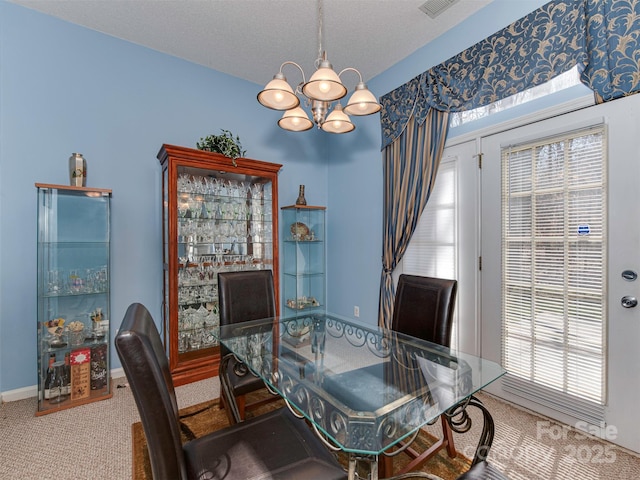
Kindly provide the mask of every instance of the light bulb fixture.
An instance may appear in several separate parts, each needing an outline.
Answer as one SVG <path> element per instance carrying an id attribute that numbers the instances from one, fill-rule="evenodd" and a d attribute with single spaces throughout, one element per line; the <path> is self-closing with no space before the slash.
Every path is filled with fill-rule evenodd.
<path id="1" fill-rule="evenodd" d="M 350 120 L 348 116 L 343 111 L 342 105 L 339 102 L 321 125 L 322 130 L 331 133 L 347 133 L 355 129 L 355 125 Z"/>
<path id="2" fill-rule="evenodd" d="M 309 81 L 302 86 L 302 93 L 309 99 L 329 102 L 340 99 L 347 94 L 347 89 L 342 83 L 338 74 L 335 73 L 331 64 L 327 59 L 325 51 L 316 71 L 311 77 Z"/>
<path id="3" fill-rule="evenodd" d="M 311 129 L 313 125 L 306 112 L 299 106 L 286 111 L 283 116 L 278 122 L 278 124 L 281 128 L 292 131 L 305 131 Z"/>
<path id="4" fill-rule="evenodd" d="M 344 112 L 350 115 L 362 116 L 375 113 L 381 110 L 381 106 L 376 99 L 370 90 L 368 90 L 367 86 L 362 80 L 357 84 L 354 92 L 351 96 L 344 110 Z"/>
<path id="5" fill-rule="evenodd" d="M 284 110 L 286 114 L 277 122 L 281 128 L 292 131 L 304 131 L 310 129 L 313 125 L 307 114 L 300 104 L 299 96 L 303 97 L 305 106 L 310 107 L 313 115 L 313 120 L 320 129 L 332 133 L 346 133 L 354 130 L 355 126 L 350 120 L 348 115 L 369 115 L 379 111 L 382 107 L 363 81 L 362 76 L 355 68 L 349 67 L 336 74 L 327 58 L 326 52 L 322 50 L 322 19 L 323 15 L 322 0 L 318 0 L 318 39 L 319 49 L 316 70 L 307 83 L 303 68 L 295 62 L 287 61 L 282 64 L 279 71 L 257 96 L 259 103 L 268 108 L 276 110 Z M 347 71 L 358 73 L 359 81 L 344 110 L 339 102 L 330 114 L 331 103 L 345 97 L 348 92 L 340 77 Z M 294 88 L 287 82 L 282 69 L 287 65 L 295 66 L 302 73 L 302 81 Z"/>
<path id="6" fill-rule="evenodd" d="M 297 107 L 300 103 L 300 101 L 289 84 L 288 84 L 284 75 L 280 71 L 265 87 L 258 95 L 258 101 L 263 105 L 269 108 L 277 110 L 288 110 Z"/>

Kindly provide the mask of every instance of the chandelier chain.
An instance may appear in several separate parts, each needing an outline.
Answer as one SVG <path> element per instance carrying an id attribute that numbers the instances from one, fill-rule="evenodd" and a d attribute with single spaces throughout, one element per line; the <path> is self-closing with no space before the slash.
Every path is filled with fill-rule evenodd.
<path id="1" fill-rule="evenodd" d="M 318 54 L 316 62 L 316 67 L 317 69 L 320 61 L 321 61 L 323 52 L 322 38 L 323 22 L 323 0 L 318 0 L 318 13 L 317 11 L 318 17 Z"/>

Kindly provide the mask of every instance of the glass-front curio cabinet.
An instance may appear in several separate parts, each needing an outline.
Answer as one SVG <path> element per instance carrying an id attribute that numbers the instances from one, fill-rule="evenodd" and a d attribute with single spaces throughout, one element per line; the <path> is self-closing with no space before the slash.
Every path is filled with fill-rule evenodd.
<path id="1" fill-rule="evenodd" d="M 282 235 L 283 257 L 283 314 L 289 316 L 326 308 L 325 299 L 326 286 L 325 271 L 325 207 L 294 205 L 282 207 L 283 230 Z"/>
<path id="2" fill-rule="evenodd" d="M 277 179 L 282 165 L 244 158 L 233 159 L 217 153 L 164 144 L 157 155 L 162 167 L 163 193 L 163 260 L 164 264 L 163 333 L 173 379 L 176 386 L 218 375 L 219 348 L 213 333 L 219 326 L 217 276 L 218 272 L 246 270 L 272 269 L 277 300 L 279 293 L 277 198 Z"/>
<path id="3" fill-rule="evenodd" d="M 37 278 L 38 406 L 36 415 L 41 415 L 111 397 L 110 358 L 110 212 L 111 190 L 43 184 L 37 183 Z"/>

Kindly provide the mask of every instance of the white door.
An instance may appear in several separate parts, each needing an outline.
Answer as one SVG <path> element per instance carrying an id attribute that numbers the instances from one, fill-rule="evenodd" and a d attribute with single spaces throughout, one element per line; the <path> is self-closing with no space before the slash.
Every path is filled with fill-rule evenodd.
<path id="1" fill-rule="evenodd" d="M 479 248 L 479 172 L 476 140 L 445 147 L 443 154 L 443 161 L 447 159 L 455 159 L 457 166 L 457 236 L 456 240 L 458 292 L 456 308 L 455 348 L 465 353 L 474 354 L 480 354 L 478 311 L 478 293 L 479 272 L 478 268 Z"/>
<path id="2" fill-rule="evenodd" d="M 640 417 L 637 413 L 637 404 L 640 397 L 640 306 L 626 309 L 622 304 L 622 297 L 640 298 L 640 280 L 623 279 L 623 272 L 640 272 L 640 94 L 626 98 L 592 107 L 483 138 L 481 144 L 483 159 L 482 179 L 481 250 L 483 265 L 481 276 L 481 295 L 482 357 L 501 362 L 501 147 L 547 137 L 600 123 L 606 125 L 607 177 L 606 250 L 607 278 L 605 299 L 607 316 L 605 385 L 606 395 L 602 423 L 591 427 L 564 412 L 521 397 L 505 390 L 503 381 L 497 382 L 487 389 L 492 393 L 566 423 L 595 432 L 608 440 L 640 453 Z"/>

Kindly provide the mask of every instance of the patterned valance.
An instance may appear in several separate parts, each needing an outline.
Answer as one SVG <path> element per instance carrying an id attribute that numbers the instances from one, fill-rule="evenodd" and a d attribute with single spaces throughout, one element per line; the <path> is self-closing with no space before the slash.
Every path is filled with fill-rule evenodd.
<path id="1" fill-rule="evenodd" d="M 548 3 L 493 35 L 439 65 L 433 67 L 381 98 L 382 149 L 399 136 L 412 114 L 422 121 L 431 107 L 444 111 L 463 111 L 486 105 L 546 82 L 576 65 L 580 65 L 582 82 L 593 90 L 603 100 L 611 100 L 640 90 L 640 0 L 556 0 Z"/>

